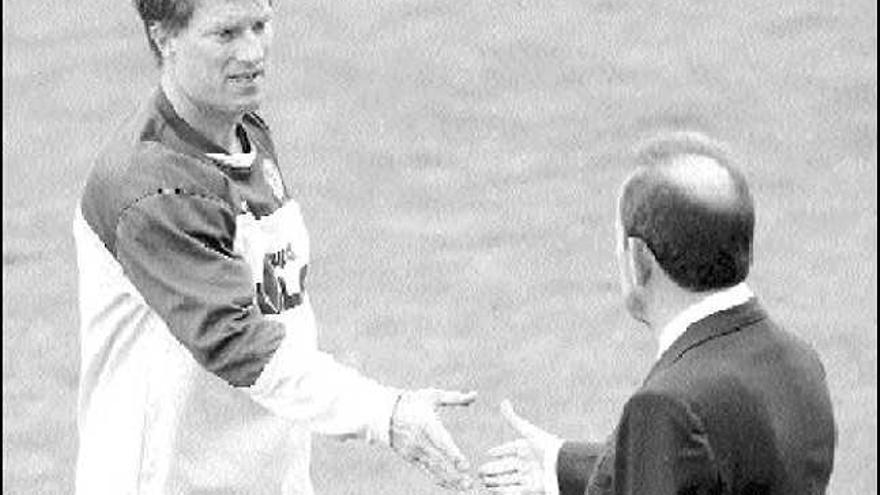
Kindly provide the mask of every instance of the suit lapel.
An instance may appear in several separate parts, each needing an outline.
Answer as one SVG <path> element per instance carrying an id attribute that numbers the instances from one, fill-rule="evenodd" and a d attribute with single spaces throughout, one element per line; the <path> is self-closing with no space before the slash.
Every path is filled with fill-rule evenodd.
<path id="1" fill-rule="evenodd" d="M 662 355 L 652 368 L 645 380 L 645 383 L 658 372 L 672 365 L 691 349 L 697 347 L 710 340 L 739 330 L 751 324 L 766 318 L 767 314 L 754 297 L 744 303 L 708 316 L 690 325 L 683 335 L 678 338 Z"/>

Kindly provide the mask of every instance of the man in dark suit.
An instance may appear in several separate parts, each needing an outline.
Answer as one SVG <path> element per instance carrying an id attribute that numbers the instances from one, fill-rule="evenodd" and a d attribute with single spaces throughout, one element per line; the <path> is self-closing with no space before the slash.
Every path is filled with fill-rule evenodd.
<path id="1" fill-rule="evenodd" d="M 501 412 L 523 437 L 489 451 L 494 458 L 479 469 L 482 482 L 492 493 L 515 494 L 781 494 L 824 494 L 832 471 L 836 434 L 824 369 L 816 353 L 808 345 L 772 322 L 745 282 L 751 261 L 755 209 L 746 182 L 724 149 L 700 133 L 672 133 L 650 140 L 636 153 L 638 167 L 622 186 L 617 213 L 618 261 L 627 312 L 650 328 L 659 342 L 658 359 L 639 390 L 627 401 L 617 427 L 606 444 L 564 441 L 519 418 L 505 400 Z"/>

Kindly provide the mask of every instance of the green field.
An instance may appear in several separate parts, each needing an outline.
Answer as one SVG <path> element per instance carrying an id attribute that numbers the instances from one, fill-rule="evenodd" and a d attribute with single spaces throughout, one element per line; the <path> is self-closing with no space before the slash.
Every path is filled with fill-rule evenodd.
<path id="1" fill-rule="evenodd" d="M 759 210 L 752 285 L 775 318 L 816 346 L 826 364 L 839 428 L 839 444 L 831 494 L 877 494 L 877 34 L 877 8 L 873 0 L 760 2 L 610 0 L 426 1 L 306 0 L 279 4 L 270 94 L 264 113 L 273 128 L 288 181 L 303 206 L 314 244 L 310 288 L 320 323 L 321 346 L 386 383 L 410 387 L 433 385 L 481 391 L 477 405 L 445 415 L 447 424 L 475 465 L 486 459 L 485 449 L 513 436 L 496 411 L 500 400 L 509 396 L 524 416 L 568 438 L 602 438 L 611 430 L 623 403 L 651 366 L 656 346 L 648 332 L 627 318 L 618 298 L 612 232 L 615 191 L 628 170 L 622 158 L 637 136 L 660 127 L 699 127 L 729 142 L 741 153 Z M 135 13 L 128 1 L 3 0 L 3 494 L 71 494 L 75 456 L 78 358 L 76 272 L 70 222 L 91 159 L 105 137 L 149 91 L 158 77 Z M 318 440 L 312 470 L 319 495 L 444 493 L 388 452 L 360 444 Z"/>

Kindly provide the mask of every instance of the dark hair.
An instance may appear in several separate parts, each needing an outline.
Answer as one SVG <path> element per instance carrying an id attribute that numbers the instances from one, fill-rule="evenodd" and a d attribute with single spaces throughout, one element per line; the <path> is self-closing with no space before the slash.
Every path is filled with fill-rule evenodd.
<path id="1" fill-rule="evenodd" d="M 134 4 L 142 20 L 150 48 L 156 58 L 158 65 L 162 64 L 162 55 L 151 35 L 150 30 L 151 26 L 157 25 L 170 34 L 177 34 L 189 24 L 195 10 L 198 0 L 134 0 Z"/>
<path id="2" fill-rule="evenodd" d="M 643 240 L 665 272 L 681 287 L 698 292 L 729 287 L 745 280 L 750 268 L 755 217 L 753 201 L 743 175 L 733 164 L 729 153 L 723 146 L 701 134 L 690 132 L 676 132 L 657 135 L 638 146 L 635 155 L 639 169 L 625 185 L 621 195 L 620 214 L 625 235 Z M 676 159 L 693 155 L 710 159 L 720 167 L 729 179 L 724 181 L 723 193 L 714 195 L 702 194 L 675 173 Z"/>

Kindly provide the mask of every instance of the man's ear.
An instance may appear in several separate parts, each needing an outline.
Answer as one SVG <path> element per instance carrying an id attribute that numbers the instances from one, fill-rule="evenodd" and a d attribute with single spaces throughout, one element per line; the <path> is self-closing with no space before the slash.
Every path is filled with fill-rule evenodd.
<path id="1" fill-rule="evenodd" d="M 651 279 L 656 261 L 652 252 L 645 242 L 641 239 L 634 237 L 628 237 L 627 240 L 632 273 L 638 286 L 645 286 Z"/>

